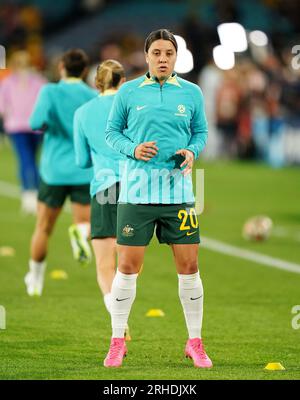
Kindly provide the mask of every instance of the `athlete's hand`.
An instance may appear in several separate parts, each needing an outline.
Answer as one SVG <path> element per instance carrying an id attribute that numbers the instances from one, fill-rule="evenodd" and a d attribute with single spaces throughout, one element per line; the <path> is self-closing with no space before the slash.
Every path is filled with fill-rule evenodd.
<path id="1" fill-rule="evenodd" d="M 151 141 L 149 142 L 145 142 L 138 145 L 135 149 L 134 154 L 135 158 L 139 160 L 148 161 L 156 155 L 158 150 L 157 146 L 155 141 Z"/>
<path id="2" fill-rule="evenodd" d="M 194 161 L 194 154 L 192 151 L 185 149 L 181 149 L 177 151 L 176 154 L 179 154 L 185 158 L 185 159 L 181 164 L 180 166 L 181 168 L 185 166 L 186 167 L 182 170 L 182 174 L 185 176 L 192 172 L 192 169 Z"/>

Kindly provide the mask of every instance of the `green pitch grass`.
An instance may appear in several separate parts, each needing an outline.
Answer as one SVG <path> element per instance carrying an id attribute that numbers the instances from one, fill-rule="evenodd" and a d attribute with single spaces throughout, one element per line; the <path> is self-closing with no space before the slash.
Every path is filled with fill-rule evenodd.
<path id="1" fill-rule="evenodd" d="M 292 307 L 300 302 L 300 275 L 271 268 L 252 262 L 202 249 L 199 256 L 199 263 L 205 290 L 205 307 L 203 333 L 207 351 L 214 363 L 213 370 L 201 370 L 193 368 L 191 361 L 184 358 L 183 351 L 187 336 L 181 308 L 177 293 L 177 278 L 170 250 L 153 240 L 147 252 L 142 275 L 138 279 L 137 296 L 130 319 L 132 341 L 128 345 L 129 353 L 121 369 L 106 370 L 102 365 L 110 340 L 110 322 L 97 286 L 94 262 L 88 269 L 83 269 L 73 261 L 66 231 L 71 221 L 71 215 L 64 211 L 59 220 L 50 244 L 45 289 L 42 298 L 27 297 L 23 280 L 27 267 L 29 242 L 34 225 L 34 218 L 21 216 L 19 209 L 19 200 L 0 195 L 0 246 L 9 246 L 15 248 L 15 257 L 0 257 L 0 302 L 7 310 L 7 330 L 0 330 L 0 379 L 178 379 L 182 380 L 191 379 L 300 379 L 300 330 L 292 329 Z M 296 263 L 300 262 L 299 232 L 300 228 L 300 170 L 295 168 L 272 170 L 266 166 L 235 162 L 201 163 L 197 167 L 205 167 L 205 211 L 201 218 L 201 229 L 204 236 Z M 285 229 L 286 234 L 281 237 L 273 235 L 266 243 L 246 243 L 241 236 L 241 227 L 246 219 L 257 214 L 268 214 L 273 220 L 275 225 Z M 16 169 L 9 145 L 0 148 L 0 180 L 16 184 Z M 51 280 L 50 271 L 63 268 L 68 274 L 68 280 Z M 271 372 L 263 370 L 267 362 L 281 362 L 287 370 Z M 149 318 L 144 315 L 151 308 L 163 309 L 165 317 Z"/>

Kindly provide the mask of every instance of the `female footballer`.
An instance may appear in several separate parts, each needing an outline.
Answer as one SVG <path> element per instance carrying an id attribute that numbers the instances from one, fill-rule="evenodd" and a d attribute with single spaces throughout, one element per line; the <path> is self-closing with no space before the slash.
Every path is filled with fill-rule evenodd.
<path id="1" fill-rule="evenodd" d="M 124 84 L 116 95 L 108 121 L 106 139 L 110 146 L 128 158 L 122 177 L 118 208 L 117 234 L 118 252 L 118 269 L 113 281 L 111 295 L 112 337 L 108 354 L 104 361 L 105 367 L 120 367 L 127 351 L 124 339 L 124 332 L 132 305 L 136 294 L 136 282 L 140 266 L 143 262 L 146 247 L 149 243 L 155 230 L 160 243 L 168 243 L 172 249 L 179 282 L 179 295 L 183 309 L 189 338 L 186 343 L 185 352 L 186 356 L 192 358 L 196 368 L 211 368 L 213 364 L 205 352 L 201 336 L 203 309 L 203 288 L 198 268 L 199 228 L 196 214 L 191 175 L 194 161 L 205 147 L 207 140 L 207 126 L 202 93 L 198 86 L 180 78 L 173 72 L 177 56 L 177 43 L 172 33 L 164 28 L 150 33 L 146 40 L 144 49 L 149 71 L 146 75 Z"/>
<path id="2" fill-rule="evenodd" d="M 92 171 L 88 170 L 84 171 L 77 167 L 75 163 L 73 132 L 73 122 L 74 114 L 78 107 L 95 97 L 96 92 L 82 81 L 89 63 L 85 52 L 80 49 L 73 49 L 66 52 L 60 61 L 59 68 L 61 79 L 58 83 L 50 83 L 45 85 L 40 92 L 30 119 L 30 125 L 33 130 L 44 130 L 44 138 L 41 155 L 40 170 L 41 179 L 38 194 L 38 204 L 36 225 L 31 241 L 29 270 L 25 277 L 25 282 L 28 295 L 33 296 L 42 294 L 46 264 L 46 259 L 49 239 L 67 197 L 71 200 L 74 224 L 71 228 L 70 235 L 74 256 L 78 261 L 89 262 L 91 257 L 91 251 L 87 240 L 89 235 L 90 228 L 89 221 L 90 214 L 89 193 L 89 187 Z"/>
<path id="3" fill-rule="evenodd" d="M 105 140 L 105 130 L 109 113 L 116 93 L 125 80 L 124 70 L 121 64 L 114 60 L 106 60 L 98 66 L 95 80 L 95 84 L 101 94 L 82 106 L 76 111 L 74 119 L 74 141 L 77 166 L 84 168 L 93 167 L 93 178 L 90 185 L 91 205 L 91 238 L 96 260 L 98 284 L 103 295 L 106 308 L 110 312 L 112 282 L 116 272 L 116 240 L 117 218 L 117 201 L 119 194 L 119 182 L 125 157 L 108 146 Z M 127 326 L 126 333 L 126 340 L 130 338 Z"/>

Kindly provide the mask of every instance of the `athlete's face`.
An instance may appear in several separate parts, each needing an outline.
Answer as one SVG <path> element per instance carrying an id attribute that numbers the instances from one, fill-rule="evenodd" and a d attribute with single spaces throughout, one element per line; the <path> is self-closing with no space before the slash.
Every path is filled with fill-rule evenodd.
<path id="1" fill-rule="evenodd" d="M 146 60 L 149 65 L 149 71 L 151 76 L 154 75 L 159 81 L 163 81 L 173 73 L 176 60 L 177 56 L 176 50 L 172 42 L 168 40 L 159 39 L 153 42 L 149 48 L 148 53 L 146 53 Z"/>

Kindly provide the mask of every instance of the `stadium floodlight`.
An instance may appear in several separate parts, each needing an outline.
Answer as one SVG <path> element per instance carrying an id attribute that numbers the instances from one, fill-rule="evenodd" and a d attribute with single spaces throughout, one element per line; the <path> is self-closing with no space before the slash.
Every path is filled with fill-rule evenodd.
<path id="1" fill-rule="evenodd" d="M 177 43 L 178 45 L 178 51 L 182 51 L 181 50 L 185 51 L 187 48 L 186 42 L 184 38 L 178 35 L 174 35 Z"/>
<path id="2" fill-rule="evenodd" d="M 228 70 L 234 67 L 235 63 L 235 59 L 234 52 L 222 45 L 219 45 L 213 48 L 213 58 L 215 63 L 217 67 L 223 70 Z"/>
<path id="3" fill-rule="evenodd" d="M 221 44 L 229 49 L 234 52 L 242 52 L 247 50 L 248 46 L 245 28 L 241 24 L 232 22 L 234 23 L 223 23 L 219 25 L 217 29 Z"/>
<path id="4" fill-rule="evenodd" d="M 187 73 L 193 70 L 194 66 L 193 56 L 191 52 L 187 49 L 179 51 L 178 52 L 177 59 L 174 70 L 178 73 Z"/>
<path id="5" fill-rule="evenodd" d="M 250 41 L 255 45 L 258 46 L 266 46 L 268 43 L 268 38 L 266 34 L 263 31 L 257 30 L 250 32 L 249 37 Z"/>
<path id="6" fill-rule="evenodd" d="M 186 42 L 184 38 L 178 35 L 174 35 L 178 45 L 177 59 L 174 70 L 178 73 L 187 73 L 193 70 L 194 65 L 193 56 L 192 54 L 187 48 Z"/>

